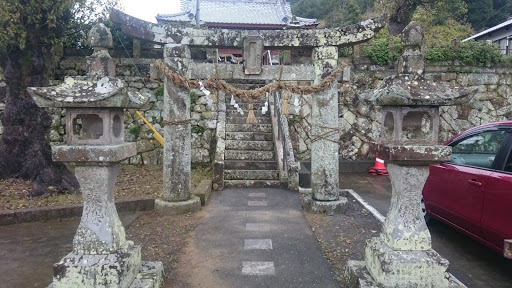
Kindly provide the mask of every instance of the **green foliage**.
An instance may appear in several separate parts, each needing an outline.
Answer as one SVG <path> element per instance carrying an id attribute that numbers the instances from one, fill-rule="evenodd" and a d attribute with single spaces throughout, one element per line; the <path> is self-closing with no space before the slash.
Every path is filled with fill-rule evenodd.
<path id="1" fill-rule="evenodd" d="M 67 47 L 83 48 L 88 47 L 87 38 L 87 34 L 92 27 L 97 23 L 98 19 L 104 19 L 104 24 L 111 29 L 111 33 L 113 34 L 114 48 L 117 48 L 116 43 L 119 47 L 119 37 L 116 37 L 120 30 L 116 25 L 108 20 L 108 9 L 113 8 L 121 9 L 120 0 L 73 0 L 74 4 L 72 11 L 73 16 L 68 23 L 65 24 L 67 32 L 63 41 L 64 45 Z"/>
<path id="2" fill-rule="evenodd" d="M 205 130 L 205 128 L 201 126 L 197 125 L 195 125 L 191 127 L 191 132 L 197 134 L 202 134 Z"/>
<path id="3" fill-rule="evenodd" d="M 488 61 L 490 65 L 494 65 L 502 61 L 502 55 L 499 50 L 499 48 L 496 44 L 488 45 L 482 41 L 467 41 L 460 44 L 459 55 L 459 60 L 462 65 L 471 65 L 484 66 Z"/>
<path id="4" fill-rule="evenodd" d="M 450 19 L 458 21 L 464 21 L 468 10 L 467 4 L 462 0 L 450 0 L 448 1 L 436 1 L 429 7 L 425 9 L 432 18 L 432 25 L 443 25 Z"/>
<path id="5" fill-rule="evenodd" d="M 191 104 L 195 103 L 198 99 L 199 98 L 199 94 L 194 91 L 191 91 L 190 94 L 190 98 Z"/>
<path id="6" fill-rule="evenodd" d="M 451 43 L 449 42 L 439 42 L 433 47 L 429 47 L 426 52 L 426 59 L 427 63 L 437 63 L 442 62 L 453 61 L 457 59 L 457 53 L 453 48 Z"/>
<path id="7" fill-rule="evenodd" d="M 294 1 L 292 8 L 294 14 L 302 17 L 322 19 L 326 24 L 327 27 L 340 27 L 352 24 L 357 23 L 362 12 L 365 12 L 373 7 L 374 0 L 300 0 L 298 1 Z"/>
<path id="8" fill-rule="evenodd" d="M 34 0 L 25 1 L 19 0 L 12 0 L 6 1 L 4 0 L 0 2 L 0 51 L 15 49 L 24 50 L 28 44 L 41 45 L 51 45 L 63 35 L 64 31 L 62 23 L 71 19 L 71 9 L 73 4 L 73 0 L 44 0 L 40 1 Z M 28 43 L 30 42 L 39 42 L 37 43 Z"/>
<path id="9" fill-rule="evenodd" d="M 482 30 L 496 25 L 501 23 L 507 20 L 510 15 L 512 11 L 512 0 L 464 0 L 468 6 L 467 21 L 472 25 L 474 29 L 478 30 Z"/>
<path id="10" fill-rule="evenodd" d="M 361 51 L 361 56 L 368 56 L 373 63 L 383 66 L 388 65 L 395 62 L 401 54 L 403 49 L 401 45 L 401 41 L 399 37 L 391 36 L 387 29 L 383 29 L 377 33 L 374 39 L 371 40 L 368 45 L 362 46 Z M 392 44 L 393 54 L 390 58 L 390 48 L 388 43 L 389 39 L 392 39 Z"/>
<path id="11" fill-rule="evenodd" d="M 459 49 L 455 49 L 451 43 L 447 42 L 437 42 L 431 47 L 427 48 L 426 59 L 428 63 L 451 62 L 458 60 L 461 66 L 484 66 L 488 64 L 493 65 L 506 61 L 506 59 L 500 52 L 496 44 L 490 45 L 482 41 L 474 41 L 472 40 L 460 43 Z"/>
<path id="12" fill-rule="evenodd" d="M 134 126 L 130 128 L 128 129 L 130 130 L 128 130 L 130 134 L 135 135 L 133 136 L 138 137 L 140 133 L 140 127 L 138 126 Z"/>
<path id="13" fill-rule="evenodd" d="M 0 1 L 0 50 L 6 51 L 14 48 L 24 51 L 29 41 L 34 45 L 44 45 L 49 46 L 61 41 L 68 46 L 74 46 L 83 47 L 85 43 L 86 34 L 97 21 L 98 18 L 107 18 L 108 14 L 107 9 L 114 7 L 119 8 L 119 0 L 7 0 Z"/>
<path id="14" fill-rule="evenodd" d="M 160 86 L 155 90 L 154 95 L 157 97 L 162 97 L 164 94 L 164 87 L 162 86 Z"/>

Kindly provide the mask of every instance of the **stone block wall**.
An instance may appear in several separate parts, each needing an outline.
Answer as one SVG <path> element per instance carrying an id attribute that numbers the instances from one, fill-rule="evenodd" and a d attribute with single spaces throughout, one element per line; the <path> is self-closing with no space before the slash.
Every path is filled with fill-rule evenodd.
<path id="1" fill-rule="evenodd" d="M 440 120 L 439 143 L 443 143 L 455 135 L 471 127 L 490 122 L 508 120 L 512 119 L 512 75 L 510 68 L 504 67 L 490 68 L 474 67 L 432 66 L 427 67 L 425 75 L 426 79 L 436 82 L 447 81 L 471 89 L 478 89 L 476 94 L 466 105 L 454 106 L 444 106 L 440 108 Z M 354 65 L 351 70 L 351 82 L 338 82 L 339 96 L 339 111 L 340 147 L 339 154 L 341 159 L 350 160 L 358 160 L 373 159 L 372 147 L 378 144 L 380 140 L 381 119 L 380 108 L 372 105 L 359 97 L 365 90 L 374 88 L 386 77 L 396 73 L 394 68 L 383 67 L 368 65 Z M 294 113 L 291 105 L 289 111 L 291 111 L 288 117 L 291 135 L 296 157 L 300 160 L 310 159 L 311 143 L 311 137 L 309 131 L 311 120 L 309 105 L 310 101 L 308 96 L 303 99 L 302 110 L 298 113 Z"/>
<path id="2" fill-rule="evenodd" d="M 512 73 L 509 67 L 484 68 L 478 67 L 459 67 L 447 65 L 430 66 L 426 70 L 425 77 L 435 82 L 442 81 L 451 81 L 463 87 L 478 89 L 478 92 L 469 103 L 459 106 L 449 106 L 441 107 L 439 141 L 443 142 L 460 132 L 471 127 L 485 123 L 502 120 L 512 119 Z M 365 90 L 374 88 L 384 78 L 397 72 L 394 67 L 382 67 L 363 63 L 353 65 L 349 82 L 340 81 L 338 85 L 339 93 L 339 113 L 340 145 L 339 154 L 341 159 L 352 160 L 373 159 L 372 147 L 379 143 L 381 122 L 380 107 L 375 107 L 359 97 Z M 154 126 L 157 131 L 162 132 L 163 86 L 162 77 L 152 65 L 157 58 L 148 59 L 142 58 L 115 58 L 117 76 L 126 82 L 131 89 L 152 94 L 148 108 L 139 112 Z M 192 91 L 191 99 L 192 137 L 192 163 L 197 164 L 206 164 L 210 162 L 215 152 L 215 132 L 218 112 L 216 102 L 211 106 L 201 91 Z M 152 132 L 135 113 L 134 109 L 125 112 L 125 141 L 136 142 L 138 155 L 128 159 L 127 163 L 139 165 L 144 164 L 162 164 L 163 149 L 152 137 Z M 311 95 L 300 95 L 301 110 L 296 114 L 293 104 L 296 95 L 291 95 L 289 100 L 288 117 L 290 133 L 296 158 L 300 160 L 310 159 L 311 143 L 310 127 L 311 123 Z M 85 75 L 85 53 L 77 53 L 72 56 L 63 56 L 52 68 L 50 85 L 59 84 L 65 76 Z M 51 109 L 52 125 L 48 135 L 52 145 L 62 144 L 65 140 L 65 112 L 61 109 Z M 0 113 L 2 110 L 5 97 L 5 80 L 0 72 Z M 297 83 L 305 86 L 309 83 Z M 0 134 L 2 130 L 0 122 Z"/>
<path id="3" fill-rule="evenodd" d="M 114 58 L 116 65 L 116 77 L 125 81 L 129 88 L 141 92 L 148 92 L 152 95 L 147 108 L 139 111 L 144 117 L 159 133 L 163 136 L 163 80 L 162 76 L 153 65 L 156 59 L 131 58 Z M 210 162 L 215 151 L 214 147 L 216 143 L 215 134 L 217 114 L 217 104 L 210 105 L 200 91 L 192 91 L 191 115 L 192 121 L 192 162 L 196 165 L 204 165 Z M 153 132 L 134 111 L 133 109 L 125 110 L 125 142 L 135 142 L 138 154 L 124 162 L 136 165 L 162 165 L 163 153 L 163 148 L 152 136 Z M 84 56 L 79 54 L 75 56 L 64 56 L 54 68 L 54 73 L 49 85 L 57 85 L 67 76 L 85 75 L 85 61 Z M 65 131 L 65 109 L 52 109 L 48 111 L 52 118 L 52 124 L 49 133 L 49 138 L 52 145 L 64 144 L 66 138 Z"/>

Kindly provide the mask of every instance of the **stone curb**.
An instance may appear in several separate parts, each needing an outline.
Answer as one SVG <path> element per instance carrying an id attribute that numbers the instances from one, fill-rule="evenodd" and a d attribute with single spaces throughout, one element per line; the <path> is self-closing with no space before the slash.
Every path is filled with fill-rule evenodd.
<path id="1" fill-rule="evenodd" d="M 0 226 L 39 221 L 46 221 L 54 219 L 77 217 L 82 216 L 83 204 L 77 204 L 73 205 L 54 207 L 44 207 L 21 209 L 9 211 L 0 211 Z M 146 197 L 126 199 L 116 201 L 116 207 L 118 212 L 137 211 L 144 211 L 153 210 L 155 199 Z"/>
<path id="2" fill-rule="evenodd" d="M 204 206 L 208 200 L 212 191 L 212 180 L 208 179 L 209 180 L 205 180 L 201 181 L 194 191 L 193 194 L 200 198 L 201 204 L 201 206 Z"/>

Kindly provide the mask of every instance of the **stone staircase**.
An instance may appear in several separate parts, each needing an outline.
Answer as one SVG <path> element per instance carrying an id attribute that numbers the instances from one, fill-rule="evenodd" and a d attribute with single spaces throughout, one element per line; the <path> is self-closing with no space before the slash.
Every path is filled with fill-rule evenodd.
<path id="1" fill-rule="evenodd" d="M 258 100 L 253 103 L 254 112 L 257 120 L 257 124 L 246 124 L 249 103 L 235 99 L 240 108 L 245 112 L 243 116 L 230 104 L 231 96 L 226 96 L 226 120 L 224 181 L 224 188 L 237 188 L 252 187 L 256 188 L 277 187 L 286 187 L 285 183 L 281 183 L 275 153 L 272 129 L 272 123 L 270 109 L 262 116 L 261 109 L 264 105 L 264 100 Z"/>

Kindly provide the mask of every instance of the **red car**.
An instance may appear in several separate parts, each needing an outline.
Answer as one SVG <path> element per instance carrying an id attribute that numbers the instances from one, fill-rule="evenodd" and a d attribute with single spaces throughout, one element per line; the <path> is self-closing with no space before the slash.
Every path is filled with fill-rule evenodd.
<path id="1" fill-rule="evenodd" d="M 444 144 L 452 147 L 452 160 L 430 166 L 430 172 L 424 187 L 422 205 L 426 220 L 431 217 L 446 223 L 507 257 L 512 259 L 512 121 L 506 121 L 487 124 L 472 128 L 450 139 Z"/>

